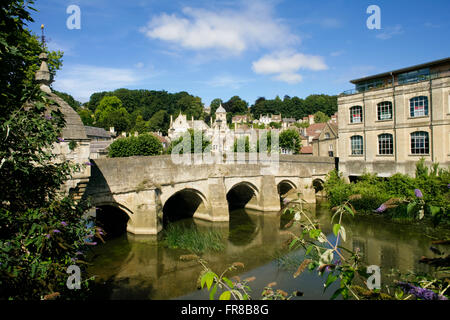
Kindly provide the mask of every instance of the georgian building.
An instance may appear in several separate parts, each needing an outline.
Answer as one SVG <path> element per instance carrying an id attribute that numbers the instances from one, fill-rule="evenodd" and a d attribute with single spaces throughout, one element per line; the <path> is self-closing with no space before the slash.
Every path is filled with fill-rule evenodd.
<path id="1" fill-rule="evenodd" d="M 437 162 L 446 168 L 450 163 L 450 58 L 440 60 L 375 75 L 350 81 L 355 85 L 355 89 L 345 92 L 338 97 L 338 120 L 339 132 L 338 153 L 340 170 L 348 177 L 361 175 L 365 172 L 376 173 L 380 176 L 387 177 L 399 172 L 413 176 L 415 171 L 415 163 L 423 157 L 427 164 Z"/>

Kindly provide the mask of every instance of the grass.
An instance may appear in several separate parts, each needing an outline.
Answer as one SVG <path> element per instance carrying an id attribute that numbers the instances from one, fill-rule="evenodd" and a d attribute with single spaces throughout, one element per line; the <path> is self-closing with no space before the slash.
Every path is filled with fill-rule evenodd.
<path id="1" fill-rule="evenodd" d="M 211 230 L 199 232 L 197 229 L 175 224 L 170 224 L 164 232 L 164 237 L 163 242 L 170 248 L 175 249 L 179 248 L 188 250 L 197 254 L 207 251 L 222 251 L 225 247 L 223 236 L 220 232 Z"/>

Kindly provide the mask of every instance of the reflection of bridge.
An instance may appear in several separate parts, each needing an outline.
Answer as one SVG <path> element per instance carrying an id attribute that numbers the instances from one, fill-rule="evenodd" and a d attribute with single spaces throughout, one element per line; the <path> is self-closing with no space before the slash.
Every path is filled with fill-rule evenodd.
<path id="1" fill-rule="evenodd" d="M 219 164 L 174 164 L 169 156 L 116 158 L 95 160 L 91 172 L 91 176 L 85 195 L 89 197 L 93 206 L 113 206 L 121 209 L 129 215 L 127 231 L 136 234 L 158 234 L 165 222 L 192 215 L 197 218 L 212 221 L 229 221 L 229 207 L 243 207 L 263 211 L 280 211 L 280 195 L 289 191 L 300 192 L 305 200 L 315 202 L 315 193 L 311 183 L 316 179 L 323 179 L 326 174 L 334 168 L 334 159 L 326 157 L 298 156 L 280 155 L 276 166 L 271 167 L 263 162 L 251 163 L 247 160 L 241 163 Z"/>

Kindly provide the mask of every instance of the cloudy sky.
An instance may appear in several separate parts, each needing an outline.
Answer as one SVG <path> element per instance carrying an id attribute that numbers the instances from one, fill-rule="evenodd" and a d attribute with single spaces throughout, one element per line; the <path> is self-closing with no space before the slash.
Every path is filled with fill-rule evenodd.
<path id="1" fill-rule="evenodd" d="M 53 88 L 69 93 L 82 102 L 88 101 L 91 94 L 98 91 L 113 90 L 118 88 L 164 90 L 171 92 L 186 91 L 201 98 L 207 106 L 213 98 L 228 99 L 237 94 L 251 104 L 259 97 L 273 98 L 286 95 L 304 97 L 314 93 L 337 94 L 352 87 L 349 81 L 356 78 L 443 58 L 450 57 L 449 22 L 450 0 L 418 1 L 310 0 L 296 1 L 280 0 L 224 1 L 202 0 L 191 1 L 165 0 L 37 0 L 35 6 L 38 11 L 32 15 L 35 21 L 29 28 L 40 35 L 40 25 L 45 23 L 49 49 L 64 51 L 64 63 L 56 78 Z M 381 29 L 370 30 L 365 23 L 370 16 L 366 11 L 373 3 L 381 8 Z M 67 8 L 71 5 L 79 6 L 81 13 L 81 29 L 69 29 Z"/>

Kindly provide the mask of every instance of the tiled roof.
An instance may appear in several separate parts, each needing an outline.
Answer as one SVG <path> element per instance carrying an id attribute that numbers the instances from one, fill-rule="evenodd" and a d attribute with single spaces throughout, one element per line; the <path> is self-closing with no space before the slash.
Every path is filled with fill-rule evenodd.
<path id="1" fill-rule="evenodd" d="M 303 146 L 301 149 L 300 153 L 303 154 L 312 154 L 313 152 L 313 147 L 311 146 Z"/>
<path id="2" fill-rule="evenodd" d="M 312 124 L 307 128 L 306 129 L 306 135 L 309 137 L 313 137 L 313 139 L 318 137 L 323 129 L 326 125 L 326 123 L 314 123 L 316 124 Z"/>

